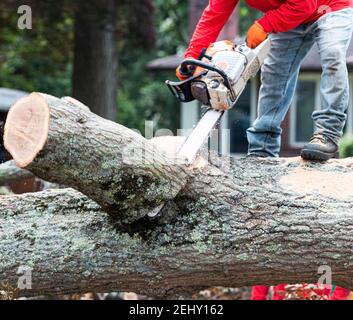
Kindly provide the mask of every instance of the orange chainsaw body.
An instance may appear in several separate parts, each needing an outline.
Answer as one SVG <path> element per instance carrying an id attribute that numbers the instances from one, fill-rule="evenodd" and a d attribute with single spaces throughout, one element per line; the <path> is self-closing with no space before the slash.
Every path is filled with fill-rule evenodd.
<path id="1" fill-rule="evenodd" d="M 213 43 L 210 44 L 210 45 L 207 49 L 204 54 L 204 56 L 201 60 L 202 62 L 209 63 L 213 56 L 217 53 L 223 51 L 234 51 L 236 47 L 236 46 L 232 41 L 228 40 L 222 40 L 224 41 L 220 41 Z M 205 70 L 205 69 L 201 67 L 197 67 L 192 75 L 195 76 L 202 74 Z M 224 70 L 228 66 L 223 66 L 220 62 L 218 66 L 217 64 L 217 67 Z"/>

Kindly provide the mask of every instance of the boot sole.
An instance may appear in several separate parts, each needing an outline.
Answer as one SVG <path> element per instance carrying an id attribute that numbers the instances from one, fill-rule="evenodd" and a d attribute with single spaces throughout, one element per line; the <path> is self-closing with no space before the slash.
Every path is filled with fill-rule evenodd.
<path id="1" fill-rule="evenodd" d="M 303 149 L 301 153 L 301 157 L 306 160 L 322 161 L 326 161 L 334 157 L 336 153 L 327 153 L 317 150 Z"/>

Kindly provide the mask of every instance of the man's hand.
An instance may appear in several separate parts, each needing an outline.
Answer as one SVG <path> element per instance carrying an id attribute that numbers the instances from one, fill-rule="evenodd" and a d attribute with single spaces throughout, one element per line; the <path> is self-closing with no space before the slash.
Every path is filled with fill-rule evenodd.
<path id="1" fill-rule="evenodd" d="M 182 81 L 187 79 L 191 77 L 193 74 L 193 68 L 192 70 L 191 66 L 182 68 L 182 63 L 177 67 L 176 71 L 176 75 L 178 79 Z M 191 58 L 186 58 L 189 59 Z"/>
<path id="2" fill-rule="evenodd" d="M 264 41 L 267 39 L 268 35 L 268 34 L 258 22 L 255 22 L 249 29 L 247 35 L 247 46 L 250 48 L 254 49 Z"/>

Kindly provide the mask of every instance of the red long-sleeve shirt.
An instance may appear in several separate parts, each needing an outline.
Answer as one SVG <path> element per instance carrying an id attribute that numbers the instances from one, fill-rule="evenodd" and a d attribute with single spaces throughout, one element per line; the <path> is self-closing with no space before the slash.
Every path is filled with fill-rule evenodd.
<path id="1" fill-rule="evenodd" d="M 323 15 L 328 12 L 336 11 L 353 6 L 353 0 L 261 0 L 246 0 L 248 5 L 260 11 L 264 12 L 264 16 L 258 21 L 263 27 L 266 32 L 270 33 L 285 32 L 295 28 L 301 24 L 317 20 Z M 211 42 L 215 42 L 220 32 L 232 13 L 239 0 L 210 0 L 208 6 L 204 11 L 191 40 L 189 47 L 185 53 L 185 57 L 192 57 L 197 58 L 203 48 L 207 48 Z"/>

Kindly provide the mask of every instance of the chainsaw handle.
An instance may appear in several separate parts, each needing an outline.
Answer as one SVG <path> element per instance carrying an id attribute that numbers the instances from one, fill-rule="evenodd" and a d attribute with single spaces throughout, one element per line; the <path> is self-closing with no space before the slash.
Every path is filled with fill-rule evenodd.
<path id="1" fill-rule="evenodd" d="M 186 77 L 190 77 L 192 76 L 194 72 L 194 68 L 189 68 L 189 65 L 187 65 L 181 64 L 179 70 L 180 74 Z"/>
<path id="2" fill-rule="evenodd" d="M 219 69 L 212 65 L 199 60 L 191 59 L 187 59 L 183 61 L 181 65 L 181 69 L 188 69 L 189 66 L 195 67 L 196 66 L 200 67 L 207 70 L 216 72 L 217 73 L 222 77 L 227 88 L 232 92 L 233 92 L 233 90 L 230 82 L 228 77 L 224 71 L 220 69 Z"/>

